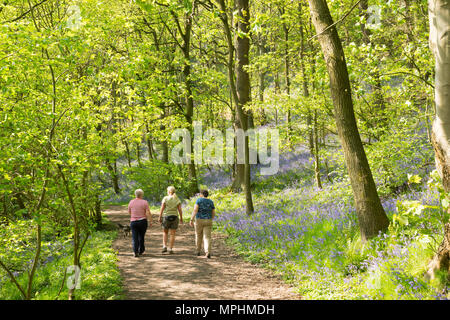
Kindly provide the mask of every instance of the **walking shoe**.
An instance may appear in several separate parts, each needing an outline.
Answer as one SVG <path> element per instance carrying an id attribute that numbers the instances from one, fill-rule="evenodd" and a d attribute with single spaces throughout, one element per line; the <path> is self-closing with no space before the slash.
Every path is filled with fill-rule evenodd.
<path id="1" fill-rule="evenodd" d="M 197 252 L 196 255 L 199 256 L 202 254 L 199 252 Z"/>
<path id="2" fill-rule="evenodd" d="M 210 259 L 211 257 L 210 253 L 207 253 L 206 256 L 206 258 Z"/>
<path id="3" fill-rule="evenodd" d="M 139 256 L 138 253 L 134 253 L 134 257 L 138 257 Z"/>
<path id="4" fill-rule="evenodd" d="M 167 248 L 165 247 L 163 247 L 162 252 L 163 253 L 167 252 Z"/>
<path id="5" fill-rule="evenodd" d="M 173 254 L 174 253 L 172 249 L 170 249 L 169 252 L 169 254 Z"/>

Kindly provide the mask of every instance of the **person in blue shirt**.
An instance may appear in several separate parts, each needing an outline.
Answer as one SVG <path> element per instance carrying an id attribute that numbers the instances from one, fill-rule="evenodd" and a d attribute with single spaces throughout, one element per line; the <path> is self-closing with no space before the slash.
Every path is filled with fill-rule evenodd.
<path id="1" fill-rule="evenodd" d="M 200 256 L 201 253 L 202 243 L 204 248 L 206 258 L 211 258 L 211 240 L 212 222 L 214 218 L 215 214 L 215 207 L 213 201 L 207 198 L 210 193 L 206 190 L 201 190 L 199 198 L 195 201 L 194 209 L 190 221 L 190 225 L 194 227 L 194 219 L 195 217 L 196 251 L 197 256 Z"/>

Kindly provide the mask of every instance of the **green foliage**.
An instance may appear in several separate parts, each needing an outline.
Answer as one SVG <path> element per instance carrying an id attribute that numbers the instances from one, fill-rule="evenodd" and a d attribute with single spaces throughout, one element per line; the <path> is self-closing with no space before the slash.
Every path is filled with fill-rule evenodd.
<path id="1" fill-rule="evenodd" d="M 133 187 L 143 188 L 148 199 L 160 201 L 169 185 L 175 185 L 181 197 L 186 194 L 189 178 L 185 167 L 168 164 L 162 156 L 163 143 L 173 146 L 169 138 L 175 128 L 191 128 L 191 120 L 201 120 L 205 126 L 222 130 L 234 126 L 237 116 L 228 78 L 228 68 L 234 69 L 236 61 L 228 61 L 227 43 L 221 18 L 228 18 L 232 40 L 242 35 L 251 39 L 248 70 L 251 81 L 251 103 L 244 107 L 251 112 L 255 126 L 268 125 L 280 129 L 281 150 L 293 150 L 299 143 L 318 153 L 320 176 L 328 178 L 322 191 L 312 189 L 305 183 L 313 180 L 313 153 L 301 170 L 283 172 L 271 177 L 256 176 L 253 181 L 254 205 L 286 214 L 302 211 L 308 204 L 317 204 L 305 215 L 312 220 L 301 241 L 293 241 L 290 248 L 280 248 L 279 235 L 258 251 L 247 247 L 239 239 L 248 235 L 229 226 L 225 227 L 237 249 L 254 262 L 262 262 L 280 271 L 308 297 L 407 298 L 430 297 L 432 289 L 418 278 L 424 262 L 438 242 L 442 224 L 448 221 L 449 197 L 443 191 L 436 172 L 431 175 L 429 190 L 439 190 L 439 205 L 414 198 L 399 198 L 395 207 L 389 208 L 392 221 L 388 236 L 361 243 L 354 213 L 338 231 L 329 219 L 317 221 L 323 206 L 332 206 L 334 202 L 353 209 L 351 191 L 336 129 L 330 96 L 327 71 L 305 1 L 252 1 L 250 9 L 250 32 L 244 35 L 235 29 L 236 15 L 231 3 L 226 1 L 226 11 L 221 13 L 215 1 L 162 0 L 72 1 L 50 0 L 46 1 L 6 1 L 0 7 L 0 258 L 12 271 L 24 274 L 29 271 L 38 245 L 42 245 L 34 287 L 39 291 L 36 298 L 53 297 L 58 289 L 50 275 L 62 276 L 60 267 L 70 260 L 75 239 L 92 236 L 81 262 L 89 271 L 81 297 L 88 299 L 118 297 L 117 274 L 110 270 L 114 254 L 105 249 L 103 256 L 90 247 L 91 240 L 107 243 L 94 229 L 99 220 L 98 199 L 127 201 Z M 433 107 L 433 61 L 428 43 L 427 1 L 407 1 L 401 6 L 398 1 L 373 0 L 369 2 L 381 10 L 377 26 L 370 26 L 371 17 L 361 8 L 355 10 L 336 26 L 345 51 L 358 127 L 380 195 L 385 199 L 421 191 L 420 183 L 432 167 L 433 151 L 429 144 Z M 240 210 L 245 202 L 243 195 L 224 190 L 212 194 L 222 210 Z M 355 1 L 327 1 L 333 18 L 343 17 Z M 81 22 L 79 28 L 68 27 L 70 5 L 80 6 Z M 297 261 L 271 263 L 267 256 L 273 251 L 280 256 L 298 256 Z M 398 245 L 412 250 L 406 259 L 386 254 Z M 369 270 L 368 265 L 381 252 L 389 257 L 374 270 Z M 186 111 L 187 83 L 191 86 L 194 109 L 192 114 Z M 280 229 L 305 222 L 290 218 L 271 226 Z M 4 297 L 19 297 L 9 282 L 0 289 Z M 329 280 L 320 267 L 332 268 L 337 273 Z M 53 262 L 43 263 L 55 252 L 62 252 Z M 319 142 L 312 148 L 310 141 L 314 130 Z M 37 239 L 37 228 L 43 229 L 41 243 Z M 410 283 L 419 288 L 413 293 L 405 284 Z M 18 281 L 25 286 L 26 277 L 21 275 Z M 198 172 L 205 172 L 205 166 L 198 165 Z M 189 35 L 189 48 L 183 45 Z"/>
<path id="2" fill-rule="evenodd" d="M 443 229 L 445 224 L 449 221 L 449 216 L 448 209 L 449 205 L 448 198 L 449 200 L 448 193 L 444 191 L 441 180 L 436 170 L 431 173 L 427 184 L 430 189 L 434 189 L 438 191 L 440 205 L 425 205 L 416 200 L 405 200 L 397 202 L 397 214 L 394 214 L 392 220 L 392 228 L 399 229 L 403 228 L 424 234 L 422 240 L 426 243 L 431 241 L 429 236 L 434 234 L 437 230 L 426 228 L 419 228 L 418 226 L 426 223 L 438 226 Z M 409 175 L 409 182 L 414 183 L 420 183 L 421 179 L 418 175 Z"/>
<path id="3" fill-rule="evenodd" d="M 83 300 L 110 300 L 121 299 L 123 296 L 123 292 L 120 273 L 117 266 L 117 259 L 116 252 L 111 248 L 113 239 L 117 236 L 115 232 L 99 231 L 92 234 L 85 247 L 82 258 L 83 262 L 81 272 L 81 288 L 75 291 L 76 299 Z M 37 272 L 33 287 L 33 299 L 38 300 L 67 300 L 67 293 L 66 282 L 63 283 L 65 270 L 72 263 L 70 246 L 64 246 L 57 248 L 53 247 L 51 254 L 53 259 L 42 262 Z M 0 274 L 2 278 L 0 282 L 0 299 L 9 300 L 20 300 L 22 298 L 17 289 L 2 272 Z M 27 280 L 25 274 L 20 274 L 17 278 L 20 284 Z M 22 261 L 26 258 L 22 256 Z"/>
<path id="4" fill-rule="evenodd" d="M 160 202 L 163 197 L 167 195 L 167 186 L 175 186 L 178 196 L 182 197 L 188 192 L 189 182 L 188 172 L 185 167 L 179 165 L 171 164 L 155 160 L 150 161 L 144 161 L 141 167 L 134 167 L 125 169 L 125 173 L 128 179 L 129 179 L 139 188 L 143 189 L 145 197 L 146 198 L 154 202 Z"/>

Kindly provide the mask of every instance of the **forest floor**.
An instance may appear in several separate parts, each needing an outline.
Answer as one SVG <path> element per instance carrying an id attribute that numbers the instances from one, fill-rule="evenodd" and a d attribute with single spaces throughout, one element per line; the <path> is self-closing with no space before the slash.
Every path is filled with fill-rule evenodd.
<path id="1" fill-rule="evenodd" d="M 190 300 L 223 300 L 258 300 L 262 299 L 275 300 L 283 300 L 302 299 L 297 293 L 277 276 L 270 271 L 251 264 L 245 261 L 225 244 L 225 236 L 213 231 L 212 242 L 211 259 L 195 255 L 194 239 L 194 230 L 188 223 L 180 224 L 174 246 L 174 254 L 161 253 L 162 245 L 162 231 L 157 214 L 152 214 L 153 226 L 148 229 L 145 238 L 146 251 L 141 257 L 135 258 L 131 246 L 131 235 L 126 237 L 120 231 L 117 238 L 113 244 L 113 248 L 118 251 L 118 265 L 123 279 L 125 299 L 136 300 L 159 300 L 183 299 Z M 125 206 L 109 206 L 105 211 L 110 221 L 114 223 L 129 224 L 129 216 Z"/>

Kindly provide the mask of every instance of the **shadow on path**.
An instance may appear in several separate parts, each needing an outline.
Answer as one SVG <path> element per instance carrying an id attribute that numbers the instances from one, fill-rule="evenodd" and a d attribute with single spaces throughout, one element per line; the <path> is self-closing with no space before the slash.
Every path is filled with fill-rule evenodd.
<path id="1" fill-rule="evenodd" d="M 213 233 L 211 259 L 194 255 L 194 229 L 187 224 L 180 225 L 178 229 L 174 249 L 174 254 L 161 253 L 162 245 L 162 229 L 157 219 L 157 214 L 152 214 L 153 226 L 148 229 L 145 237 L 146 251 L 143 256 L 135 258 L 131 246 L 131 236 L 125 238 L 121 232 L 113 244 L 114 249 L 118 251 L 118 263 L 124 283 L 126 299 L 138 300 L 143 299 L 158 300 L 180 299 L 215 300 L 219 299 L 242 300 L 279 299 L 288 300 L 301 298 L 292 289 L 269 271 L 246 262 L 225 245 L 223 235 Z M 109 206 L 105 212 L 110 220 L 115 223 L 129 224 L 129 216 L 125 206 Z"/>

